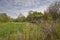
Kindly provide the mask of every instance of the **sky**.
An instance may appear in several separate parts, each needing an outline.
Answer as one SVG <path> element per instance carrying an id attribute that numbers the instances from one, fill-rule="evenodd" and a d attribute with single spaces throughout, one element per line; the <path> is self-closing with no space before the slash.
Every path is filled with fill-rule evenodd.
<path id="1" fill-rule="evenodd" d="M 60 1 L 60 0 L 0 0 L 0 13 L 7 13 L 8 16 L 15 18 L 21 13 L 25 16 L 27 16 L 29 11 L 33 10 L 32 11 L 44 12 L 44 10 L 46 10 L 50 4 L 56 1 Z"/>

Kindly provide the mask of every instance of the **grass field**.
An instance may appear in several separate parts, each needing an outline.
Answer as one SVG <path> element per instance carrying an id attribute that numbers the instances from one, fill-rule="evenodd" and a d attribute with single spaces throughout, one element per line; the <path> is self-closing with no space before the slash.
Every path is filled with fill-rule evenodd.
<path id="1" fill-rule="evenodd" d="M 29 39 L 34 40 L 35 38 L 36 37 L 37 37 L 38 30 L 37 32 L 38 28 L 37 30 L 38 26 L 37 28 L 38 25 L 33 24 L 29 23 L 24 23 L 26 22 L 22 23 L 10 22 L 12 23 L 0 23 L 0 40 L 19 40 L 17 39 L 22 40 L 26 40 L 24 39 L 29 40 Z M 39 30 L 40 30 L 40 29 L 39 28 Z M 39 34 L 39 36 L 40 36 L 40 35 Z M 26 37 L 26 38 L 25 39 L 25 37 Z"/>
<path id="2" fill-rule="evenodd" d="M 0 23 L 0 40 L 40 40 L 40 37 L 41 25 L 34 24 L 25 22 L 21 23 L 13 22 L 10 22 L 6 23 Z M 59 36 L 60 36 L 60 27 L 57 31 Z"/>

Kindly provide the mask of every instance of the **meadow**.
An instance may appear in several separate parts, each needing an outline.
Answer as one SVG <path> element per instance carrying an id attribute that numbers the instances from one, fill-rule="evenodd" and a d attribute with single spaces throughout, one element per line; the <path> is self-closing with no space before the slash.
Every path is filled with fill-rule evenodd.
<path id="1" fill-rule="evenodd" d="M 0 40 L 36 40 L 41 38 L 39 38 L 40 34 L 38 33 L 38 31 L 40 32 L 40 27 L 38 27 L 38 25 L 35 24 L 27 23 L 28 22 L 18 23 L 18 22 L 8 22 L 8 23 L 0 23 Z M 37 35 L 39 35 L 38 38 Z M 38 30 L 38 31 L 37 30 Z"/>
<path id="2" fill-rule="evenodd" d="M 42 26 L 41 25 L 43 24 L 34 24 L 26 22 L 18 23 L 20 22 L 10 22 L 6 23 L 0 23 L 0 40 L 44 40 L 42 39 L 41 38 L 41 34 Z M 59 29 L 58 27 L 57 32 L 60 38 L 60 27 Z M 43 33 L 42 32 L 42 34 L 43 34 Z M 59 39 L 58 38 L 58 40 L 59 40 Z"/>

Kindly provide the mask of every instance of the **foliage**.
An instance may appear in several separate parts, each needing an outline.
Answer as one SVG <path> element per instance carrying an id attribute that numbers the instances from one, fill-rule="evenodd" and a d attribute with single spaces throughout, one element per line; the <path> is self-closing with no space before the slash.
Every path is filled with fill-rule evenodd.
<path id="1" fill-rule="evenodd" d="M 54 26 L 56 27 L 57 26 L 57 28 L 56 28 L 56 32 L 54 31 L 54 29 L 52 28 L 52 24 L 51 23 L 32 24 L 33 23 L 21 22 L 21 23 L 18 23 L 18 22 L 0 23 L 0 38 L 1 40 L 18 40 L 19 39 L 19 40 L 42 40 L 42 39 L 46 39 L 46 38 L 49 37 L 48 34 L 53 37 L 53 35 L 55 35 L 56 32 L 58 33 L 56 34 L 57 36 L 56 37 L 59 37 L 60 40 L 60 27 L 59 27 L 60 25 L 58 25 L 59 23 L 55 25 L 53 25 Z M 55 39 L 55 36 L 54 36 L 54 39 Z M 46 30 L 45 28 L 47 28 Z M 51 34 L 49 32 L 51 32 Z M 58 38 L 56 38 L 57 40 Z M 46 27 L 49 26 L 49 27 Z M 52 28 L 52 29 L 49 28 Z M 51 31 L 48 30 L 51 30 Z M 50 26 L 51 25 L 51 27 Z M 53 22 L 52 22 L 53 23 Z M 46 24 L 47 24 L 47 25 Z M 46 25 L 46 26 L 45 25 Z M 58 26 L 57 25 L 58 25 Z M 52 32 L 51 32 L 52 31 Z M 58 35 L 57 34 L 58 34 Z M 47 37 L 46 37 L 47 36 Z"/>
<path id="2" fill-rule="evenodd" d="M 29 13 L 29 15 L 27 17 L 28 22 L 36 23 L 40 23 L 42 19 L 43 14 L 41 12 L 37 12 L 35 11 L 31 13 Z"/>
<path id="3" fill-rule="evenodd" d="M 52 4 L 48 7 L 49 16 L 50 15 L 51 16 L 53 20 L 57 20 L 58 16 L 59 18 L 60 12 L 60 2 L 56 2 Z"/>
<path id="4" fill-rule="evenodd" d="M 9 20 L 9 18 L 6 13 L 1 13 L 0 16 L 0 22 L 8 22 Z"/>
<path id="5" fill-rule="evenodd" d="M 20 14 L 16 19 L 17 22 L 25 22 L 26 20 L 25 16 L 22 16 L 24 15 L 20 13 Z"/>

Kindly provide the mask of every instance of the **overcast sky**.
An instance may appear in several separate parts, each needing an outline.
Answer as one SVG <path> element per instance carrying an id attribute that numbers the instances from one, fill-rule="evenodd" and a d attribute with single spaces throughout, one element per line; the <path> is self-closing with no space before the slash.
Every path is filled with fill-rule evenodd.
<path id="1" fill-rule="evenodd" d="M 16 18 L 19 14 L 20 13 L 21 13 L 26 16 L 28 12 L 28 11 L 32 10 L 36 11 L 40 11 L 43 12 L 49 5 L 55 1 L 60 1 L 58 0 L 0 0 L 0 13 L 6 13 L 10 16 L 14 18 Z"/>

